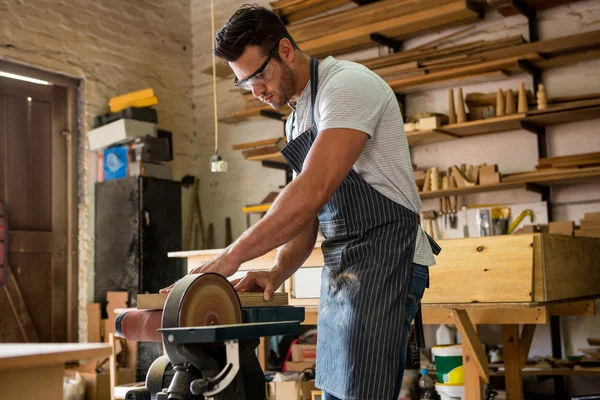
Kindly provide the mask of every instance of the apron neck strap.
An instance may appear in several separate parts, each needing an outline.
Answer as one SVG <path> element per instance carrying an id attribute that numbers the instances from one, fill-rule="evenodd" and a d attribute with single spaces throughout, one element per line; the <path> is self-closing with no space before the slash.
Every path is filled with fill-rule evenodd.
<path id="1" fill-rule="evenodd" d="M 312 122 L 313 126 L 315 124 L 315 120 L 314 105 L 316 97 L 318 86 L 318 62 L 317 58 L 311 57 L 311 69 L 310 73 L 311 85 L 311 102 Z"/>

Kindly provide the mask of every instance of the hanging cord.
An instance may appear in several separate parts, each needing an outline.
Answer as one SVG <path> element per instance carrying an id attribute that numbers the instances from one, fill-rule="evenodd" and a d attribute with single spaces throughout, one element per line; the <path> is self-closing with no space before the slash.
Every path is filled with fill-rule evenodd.
<path id="1" fill-rule="evenodd" d="M 216 80 L 216 60 L 213 51 L 215 44 L 214 8 L 214 0 L 211 0 L 211 32 L 212 46 L 211 51 L 212 59 L 213 81 L 213 98 L 214 108 L 215 142 L 215 154 L 219 153 L 218 152 L 218 118 L 217 103 Z"/>

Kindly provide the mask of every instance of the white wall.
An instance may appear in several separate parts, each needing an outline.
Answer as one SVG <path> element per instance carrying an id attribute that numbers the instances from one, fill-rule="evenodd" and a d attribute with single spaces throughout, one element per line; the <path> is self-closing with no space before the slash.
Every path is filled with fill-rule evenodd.
<path id="1" fill-rule="evenodd" d="M 213 152 L 212 97 L 211 76 L 199 72 L 210 66 L 210 11 L 208 1 L 192 0 L 192 11 L 195 119 L 199 145 L 197 158 L 201 159 L 197 173 L 202 179 L 202 203 L 205 221 L 215 223 L 216 241 L 217 248 L 223 245 L 225 216 L 232 217 L 234 238 L 242 233 L 245 227 L 245 219 L 239 208 L 245 205 L 258 202 L 268 193 L 284 183 L 284 172 L 265 169 L 257 163 L 245 161 L 239 152 L 230 151 L 232 144 L 282 135 L 282 123 L 261 118 L 233 126 L 220 124 L 221 154 L 229 163 L 230 171 L 225 174 L 211 174 L 208 170 L 208 161 Z M 523 130 L 414 147 L 411 151 L 413 161 L 420 169 L 435 165 L 444 168 L 454 164 L 497 163 L 502 172 L 509 173 L 534 170 L 538 158 L 536 136 Z M 548 39 L 598 29 L 600 18 L 600 1 L 588 0 L 540 13 L 540 40 Z M 545 72 L 543 79 L 550 97 L 600 92 L 600 59 Z M 548 129 L 548 148 L 550 157 L 587 152 L 600 151 L 600 136 L 596 132 L 597 120 L 555 126 Z M 585 212 L 600 211 L 600 184 L 553 188 L 554 220 L 568 219 L 578 221 Z M 527 38 L 527 20 L 521 16 L 506 18 L 492 12 L 484 21 L 477 23 L 476 32 L 455 43 L 484 39 L 488 40 L 520 34 Z M 567 354 L 572 354 L 585 345 L 585 336 L 600 330 L 600 318 L 570 318 L 561 319 Z M 428 111 L 448 113 L 447 90 L 437 90 L 407 96 L 407 114 Z M 466 196 L 463 200 L 469 203 L 515 203 L 540 201 L 538 194 L 518 190 Z M 234 111 L 243 108 L 243 101 L 229 81 L 218 80 L 219 117 L 227 117 Z M 495 92 L 497 88 L 518 90 L 520 81 L 525 81 L 527 88 L 532 89 L 532 79 L 522 74 L 500 82 L 462 87 L 465 94 L 474 91 Z M 549 326 L 539 326 L 532 348 L 532 355 L 550 355 Z M 244 1 L 216 0 L 218 30 L 227 19 Z M 455 30 L 453 29 L 422 36 L 405 42 L 405 47 L 409 48 Z M 501 342 L 501 333 L 498 327 L 485 327 L 482 334 L 490 344 Z M 379 50 L 374 48 L 355 54 L 337 57 L 357 60 L 376 56 Z M 438 200 L 424 201 L 424 209 L 438 209 Z M 430 339 L 436 327 L 428 327 Z M 260 0 L 259 4 L 268 5 L 268 0 Z"/>

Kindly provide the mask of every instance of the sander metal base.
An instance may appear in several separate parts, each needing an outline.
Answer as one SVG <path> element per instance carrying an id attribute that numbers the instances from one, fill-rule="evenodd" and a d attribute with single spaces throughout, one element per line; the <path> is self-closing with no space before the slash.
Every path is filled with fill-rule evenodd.
<path id="1" fill-rule="evenodd" d="M 131 311 L 119 315 L 116 322 L 118 334 L 131 340 L 142 337 L 154 340 L 161 334 L 167 355 L 156 359 L 147 374 L 146 387 L 127 392 L 127 400 L 192 400 L 199 399 L 232 400 L 265 400 L 265 378 L 256 355 L 260 337 L 300 333 L 300 324 L 304 319 L 304 308 L 286 306 L 282 307 L 241 308 L 236 291 L 227 280 L 218 274 L 210 273 L 201 275 L 188 275 L 179 281 L 168 296 L 161 316 L 161 328 L 157 327 L 158 311 Z"/>

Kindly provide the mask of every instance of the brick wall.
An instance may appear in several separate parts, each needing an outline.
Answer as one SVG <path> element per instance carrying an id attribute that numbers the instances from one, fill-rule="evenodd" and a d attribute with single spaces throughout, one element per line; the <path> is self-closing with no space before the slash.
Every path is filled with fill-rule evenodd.
<path id="1" fill-rule="evenodd" d="M 160 127 L 173 132 L 175 159 L 173 163 L 175 179 L 179 179 L 197 159 L 194 155 L 196 138 L 193 134 L 191 91 L 191 56 L 190 5 L 189 0 L 141 0 L 134 2 L 115 0 L 94 1 L 84 0 L 62 2 L 50 0 L 10 0 L 0 3 L 0 58 L 78 78 L 83 79 L 82 102 L 83 132 L 90 126 L 93 116 L 106 111 L 108 98 L 119 94 L 147 87 L 154 88 L 161 102 L 157 107 Z M 90 300 L 93 290 L 93 260 L 94 184 L 96 175 L 94 154 L 84 150 L 80 154 L 79 174 L 80 180 L 79 226 L 80 306 L 80 337 L 86 337 L 85 304 Z"/>
<path id="2" fill-rule="evenodd" d="M 280 185 L 286 184 L 284 171 L 264 168 L 257 162 L 246 161 L 242 156 L 240 151 L 233 151 L 231 147 L 235 144 L 276 137 L 283 135 L 283 123 L 265 118 L 257 118 L 237 125 L 219 124 L 219 153 L 228 163 L 229 169 L 227 173 L 210 173 L 209 168 L 209 161 L 214 151 L 214 132 L 212 70 L 212 39 L 210 13 L 210 2 L 206 0 L 191 0 L 193 55 L 193 95 L 195 128 L 193 133 L 197 139 L 195 173 L 201 180 L 201 203 L 205 225 L 213 223 L 215 227 L 215 247 L 223 247 L 225 242 L 225 217 L 231 217 L 234 239 L 243 233 L 246 226 L 245 217 L 240 208 L 248 204 L 258 203 L 271 191 L 277 191 Z M 218 112 L 219 118 L 229 117 L 233 111 L 243 109 L 244 103 L 239 90 L 232 86 L 233 76 L 224 79 L 218 78 L 217 84 Z M 245 1 L 237 0 L 215 0 L 215 30 L 220 29 L 228 19 Z M 255 1 L 261 5 L 268 6 L 269 0 Z M 256 222 L 258 216 L 253 216 L 252 222 Z"/>

